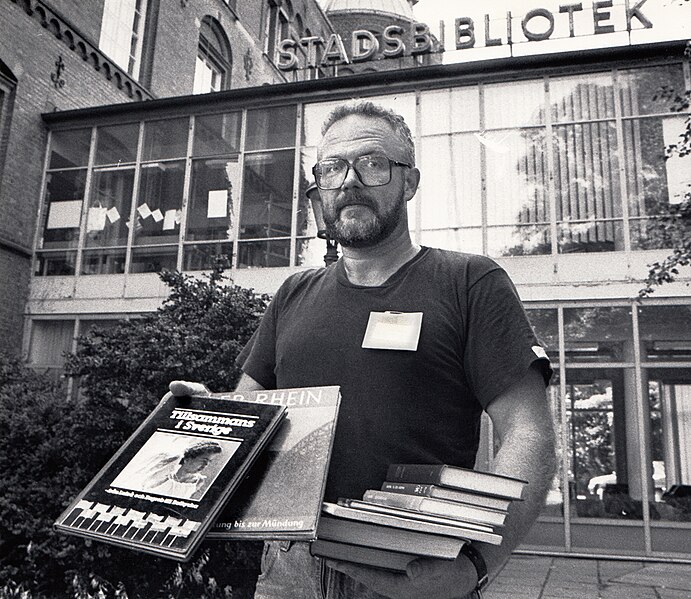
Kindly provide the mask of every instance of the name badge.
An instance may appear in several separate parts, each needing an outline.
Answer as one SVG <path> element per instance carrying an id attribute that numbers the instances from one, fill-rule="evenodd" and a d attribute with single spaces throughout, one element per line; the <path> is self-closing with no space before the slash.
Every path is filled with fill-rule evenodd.
<path id="1" fill-rule="evenodd" d="M 385 312 L 371 312 L 364 337 L 362 347 L 368 349 L 379 349 L 417 351 L 423 314 L 422 312 L 406 313 L 391 311 Z"/>

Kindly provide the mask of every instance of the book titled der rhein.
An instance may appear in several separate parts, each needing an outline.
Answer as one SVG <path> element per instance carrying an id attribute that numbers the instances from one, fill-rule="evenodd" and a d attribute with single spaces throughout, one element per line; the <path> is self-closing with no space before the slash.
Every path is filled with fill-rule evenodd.
<path id="1" fill-rule="evenodd" d="M 279 427 L 285 414 L 286 406 L 252 402 L 254 392 L 246 395 L 242 401 L 204 397 L 180 398 L 167 393 L 148 417 L 58 519 L 55 524 L 57 530 L 181 561 L 188 561 L 225 504 Z"/>
<path id="2" fill-rule="evenodd" d="M 258 539 L 267 540 L 313 540 L 316 536 L 340 402 L 339 386 L 270 390 L 256 393 L 253 400 L 287 407 L 287 414 L 284 424 L 250 472 L 207 535 L 209 539 L 242 540 Z M 220 394 L 221 397 L 235 398 L 234 394 Z"/>

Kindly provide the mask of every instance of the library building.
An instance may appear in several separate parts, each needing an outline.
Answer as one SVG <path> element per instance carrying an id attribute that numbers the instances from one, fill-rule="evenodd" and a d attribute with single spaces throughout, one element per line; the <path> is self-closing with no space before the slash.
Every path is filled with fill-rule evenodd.
<path id="1" fill-rule="evenodd" d="M 652 0 L 582 3 L 514 2 L 515 9 L 485 14 L 485 8 L 459 1 L 456 17 L 425 25 L 415 19 L 412 2 L 379 1 L 376 15 L 348 11 L 362 2 L 329 2 L 319 32 L 279 27 L 271 43 L 272 78 L 191 95 L 172 95 L 42 112 L 47 137 L 38 194 L 28 299 L 24 311 L 23 351 L 35 368 L 56 369 L 80 332 L 156 310 L 168 291 L 156 273 L 167 268 L 200 275 L 221 255 L 235 284 L 271 294 L 294 271 L 319 267 L 338 250 L 320 237 L 320 211 L 312 173 L 322 121 L 337 104 L 363 98 L 400 112 L 413 132 L 421 184 L 408 209 L 411 236 L 420 245 L 487 255 L 499 263 L 514 280 L 537 335 L 552 360 L 554 373 L 548 393 L 558 439 L 560 467 L 540 518 L 519 550 L 535 554 L 628 557 L 691 563 L 691 293 L 687 274 L 639 299 L 650 265 L 673 252 L 674 240 L 662 219 L 691 192 L 691 157 L 669 149 L 689 134 L 690 55 L 684 33 L 691 5 Z M 491 424 L 485 421 L 478 467 L 490 467 L 493 453 Z M 216 52 L 208 52 L 207 70 L 197 71 L 212 81 Z"/>

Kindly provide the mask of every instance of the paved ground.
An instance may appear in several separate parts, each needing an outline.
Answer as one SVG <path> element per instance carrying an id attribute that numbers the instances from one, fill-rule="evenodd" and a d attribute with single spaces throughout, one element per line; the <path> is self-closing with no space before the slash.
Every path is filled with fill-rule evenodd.
<path id="1" fill-rule="evenodd" d="M 593 559 L 515 555 L 509 561 L 501 573 L 484 593 L 483 599 L 691 599 L 691 565 Z"/>

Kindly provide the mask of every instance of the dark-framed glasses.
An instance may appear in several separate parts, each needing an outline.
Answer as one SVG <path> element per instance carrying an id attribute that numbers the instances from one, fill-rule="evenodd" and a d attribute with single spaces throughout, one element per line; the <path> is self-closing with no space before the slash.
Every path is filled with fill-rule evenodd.
<path id="1" fill-rule="evenodd" d="M 413 167 L 409 164 L 392 160 L 385 156 L 376 154 L 367 154 L 356 158 L 351 162 L 341 158 L 327 158 L 318 162 L 312 169 L 317 186 L 325 191 L 339 188 L 346 179 L 349 169 L 353 168 L 361 183 L 366 186 L 371 187 L 386 185 L 391 179 L 392 166 Z"/>

